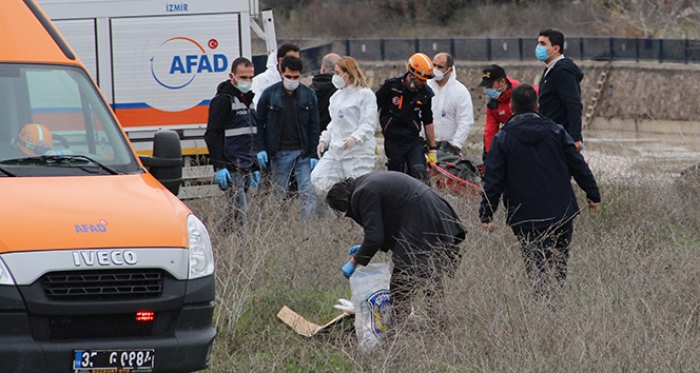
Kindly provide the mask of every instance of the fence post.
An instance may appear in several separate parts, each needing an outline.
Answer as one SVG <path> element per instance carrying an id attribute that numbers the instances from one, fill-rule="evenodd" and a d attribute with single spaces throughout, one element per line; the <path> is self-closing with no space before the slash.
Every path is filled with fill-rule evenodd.
<path id="1" fill-rule="evenodd" d="M 346 38 L 345 40 L 345 44 L 346 56 L 350 56 L 351 55 L 350 50 L 350 42 L 349 38 Z"/>
<path id="2" fill-rule="evenodd" d="M 454 38 L 450 38 L 450 53 L 453 57 L 454 59 L 455 53 L 455 42 Z"/>
<path id="3" fill-rule="evenodd" d="M 584 60 L 584 40 L 586 40 L 582 37 L 581 36 L 579 43 L 580 60 Z"/>
<path id="4" fill-rule="evenodd" d="M 420 40 L 417 38 L 415 38 L 414 43 L 415 53 L 419 53 L 420 51 Z"/>
<path id="5" fill-rule="evenodd" d="M 686 38 L 684 42 L 685 51 L 684 49 L 685 64 L 688 64 L 689 62 L 689 41 L 686 36 Z"/>
<path id="6" fill-rule="evenodd" d="M 489 38 L 486 39 L 486 44 L 487 60 L 490 61 L 492 60 L 491 41 L 491 39 Z"/>
<path id="7" fill-rule="evenodd" d="M 524 60 L 523 47 L 523 40 L 522 38 L 518 38 L 519 50 L 519 57 L 520 61 L 522 61 Z"/>
<path id="8" fill-rule="evenodd" d="M 659 62 L 662 63 L 663 61 L 663 39 L 659 39 L 659 45 L 658 54 Z"/>
<path id="9" fill-rule="evenodd" d="M 615 60 L 614 43 L 613 37 L 610 37 L 609 40 L 609 60 L 611 61 Z"/>
<path id="10" fill-rule="evenodd" d="M 382 38 L 380 40 L 380 55 L 381 61 L 385 61 L 385 53 L 386 55 L 385 48 L 385 40 L 386 39 Z"/>
<path id="11" fill-rule="evenodd" d="M 636 46 L 636 62 L 639 62 L 640 60 L 640 52 L 641 54 L 640 47 L 640 40 L 639 38 L 635 38 Z"/>

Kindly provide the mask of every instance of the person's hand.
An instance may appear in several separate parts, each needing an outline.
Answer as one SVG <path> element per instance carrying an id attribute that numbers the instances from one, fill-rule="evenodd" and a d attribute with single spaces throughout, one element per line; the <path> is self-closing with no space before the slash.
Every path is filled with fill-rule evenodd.
<path id="1" fill-rule="evenodd" d="M 266 151 L 262 151 L 257 153 L 257 160 L 260 167 L 264 169 L 265 168 L 267 167 L 268 159 L 268 155 Z"/>
<path id="2" fill-rule="evenodd" d="M 583 150 L 584 146 L 583 147 L 583 142 L 581 141 L 578 141 L 574 142 L 574 143 L 576 147 L 579 152 Z"/>
<path id="3" fill-rule="evenodd" d="M 229 180 L 231 179 L 230 171 L 226 168 L 222 168 L 215 172 L 215 181 L 223 191 L 227 188 Z"/>
<path id="4" fill-rule="evenodd" d="M 327 143 L 323 141 L 320 141 L 317 147 L 317 154 L 320 160 L 320 158 L 324 155 L 322 154 L 326 151 Z"/>
<path id="5" fill-rule="evenodd" d="M 360 245 L 354 245 L 349 249 L 348 254 L 349 256 L 353 256 L 359 249 L 362 246 Z"/>
<path id="6" fill-rule="evenodd" d="M 594 213 L 597 211 L 598 205 L 601 203 L 597 202 L 593 202 L 592 200 L 588 199 L 587 199 L 589 210 L 590 212 Z"/>
<path id="7" fill-rule="evenodd" d="M 356 145 L 357 141 L 354 137 L 350 136 L 350 137 L 343 139 L 343 149 L 345 150 L 349 150 L 353 148 Z"/>
<path id="8" fill-rule="evenodd" d="M 428 163 L 432 164 L 436 164 L 437 162 L 437 157 L 436 159 L 437 154 L 437 150 L 430 150 L 428 154 L 428 160 L 427 158 Z"/>
<path id="9" fill-rule="evenodd" d="M 260 184 L 261 176 L 259 171 L 254 171 L 251 176 L 251 182 L 250 184 L 251 188 L 258 188 Z"/>
<path id="10" fill-rule="evenodd" d="M 448 142 L 452 147 L 454 149 L 450 149 L 456 154 L 454 155 L 460 155 L 461 153 L 461 148 L 453 143 L 452 142 Z"/>
<path id="11" fill-rule="evenodd" d="M 344 276 L 348 279 L 352 276 L 356 267 L 356 265 L 349 261 L 342 267 L 342 272 Z"/>
<path id="12" fill-rule="evenodd" d="M 495 224 L 492 222 L 482 222 L 482 226 L 487 232 L 491 232 L 495 230 L 496 228 Z"/>
<path id="13" fill-rule="evenodd" d="M 319 160 L 315 158 L 311 158 L 310 161 L 310 169 L 313 170 L 317 164 L 318 164 Z"/>

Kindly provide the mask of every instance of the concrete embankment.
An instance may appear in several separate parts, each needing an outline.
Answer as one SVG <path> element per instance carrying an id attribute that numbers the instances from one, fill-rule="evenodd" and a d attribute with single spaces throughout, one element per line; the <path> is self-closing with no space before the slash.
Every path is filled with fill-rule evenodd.
<path id="1" fill-rule="evenodd" d="M 592 130 L 606 130 L 687 135 L 700 135 L 700 64 L 691 64 L 618 61 L 614 62 L 592 61 L 574 61 L 581 67 L 586 75 L 581 83 L 584 114 L 597 96 L 597 105 L 588 128 Z M 457 78 L 469 88 L 474 106 L 475 126 L 483 125 L 485 118 L 484 110 L 487 98 L 482 88 L 478 87 L 483 67 L 491 63 L 499 64 L 505 69 L 508 75 L 522 82 L 537 84 L 545 66 L 537 61 L 496 61 L 468 62 L 456 61 Z M 404 61 L 390 61 L 376 62 L 360 61 L 374 91 L 378 89 L 385 79 L 405 72 Z M 601 73 L 608 74 L 599 96 L 596 94 Z"/>

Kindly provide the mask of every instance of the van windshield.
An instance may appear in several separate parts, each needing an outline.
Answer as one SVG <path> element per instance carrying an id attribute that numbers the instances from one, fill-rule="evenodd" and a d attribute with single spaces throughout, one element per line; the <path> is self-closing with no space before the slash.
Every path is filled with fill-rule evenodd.
<path id="1" fill-rule="evenodd" d="M 82 69 L 70 66 L 8 63 L 0 63 L 0 176 L 77 176 L 91 174 L 105 174 L 142 172 L 138 163 L 125 138 L 89 76 Z"/>

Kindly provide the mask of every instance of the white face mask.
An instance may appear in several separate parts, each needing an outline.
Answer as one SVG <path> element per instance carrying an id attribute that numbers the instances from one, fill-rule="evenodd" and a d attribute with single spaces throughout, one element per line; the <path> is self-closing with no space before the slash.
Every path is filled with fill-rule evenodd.
<path id="1" fill-rule="evenodd" d="M 289 91 L 294 91 L 299 87 L 300 81 L 301 80 L 292 80 L 285 78 L 283 80 L 283 87 Z"/>
<path id="2" fill-rule="evenodd" d="M 341 75 L 333 75 L 332 80 L 332 84 L 333 84 L 335 88 L 340 89 L 344 88 L 346 86 L 346 82 L 345 81 Z"/>
<path id="3" fill-rule="evenodd" d="M 446 76 L 449 72 L 451 68 L 448 69 L 444 72 L 436 68 L 433 70 L 435 78 L 436 81 L 440 81 L 444 80 Z"/>
<path id="4" fill-rule="evenodd" d="M 445 77 L 445 73 L 444 73 L 440 70 L 436 68 L 435 70 L 434 68 L 434 79 L 437 81 L 442 81 Z"/>
<path id="5" fill-rule="evenodd" d="M 232 76 L 232 80 L 234 80 L 236 84 L 235 85 L 235 86 L 240 92 L 245 94 L 246 93 L 250 91 L 252 87 L 252 82 L 245 81 L 241 81 Z"/>

